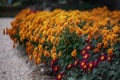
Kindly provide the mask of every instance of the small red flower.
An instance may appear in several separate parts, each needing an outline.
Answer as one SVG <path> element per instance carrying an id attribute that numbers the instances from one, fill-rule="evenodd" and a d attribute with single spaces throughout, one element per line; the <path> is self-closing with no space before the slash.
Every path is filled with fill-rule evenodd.
<path id="1" fill-rule="evenodd" d="M 87 53 L 86 49 L 82 49 L 81 54 L 84 55 L 85 55 L 86 51 Z"/>
<path id="2" fill-rule="evenodd" d="M 100 61 L 104 61 L 106 59 L 106 55 L 101 55 L 99 59 Z"/>
<path id="3" fill-rule="evenodd" d="M 83 69 L 86 69 L 87 68 L 87 64 L 86 63 L 83 67 Z"/>
<path id="4" fill-rule="evenodd" d="M 54 80 L 61 80 L 63 75 L 63 73 L 60 73 L 56 76 L 58 77 Z"/>
<path id="5" fill-rule="evenodd" d="M 83 72 L 86 72 L 88 68 L 88 65 L 86 63 L 82 68 Z"/>
<path id="6" fill-rule="evenodd" d="M 86 59 L 90 58 L 89 57 L 89 54 L 87 53 L 85 54 L 84 54 L 83 58 Z"/>
<path id="7" fill-rule="evenodd" d="M 90 49 L 92 49 L 92 45 L 91 44 L 87 44 L 85 48 L 88 52 Z"/>
<path id="8" fill-rule="evenodd" d="M 78 58 L 76 61 L 75 59 L 74 66 L 77 66 L 79 62 Z"/>
<path id="9" fill-rule="evenodd" d="M 80 64 L 81 69 L 84 65 L 86 65 L 86 62 L 85 61 L 81 61 Z"/>
<path id="10" fill-rule="evenodd" d="M 54 74 L 55 73 L 59 71 L 60 66 L 54 66 L 53 69 Z"/>
<path id="11" fill-rule="evenodd" d="M 112 57 L 113 56 L 107 56 L 107 61 L 111 61 Z"/>
<path id="12" fill-rule="evenodd" d="M 66 68 L 67 69 L 69 69 L 73 67 L 73 64 L 68 64 Z"/>
<path id="13" fill-rule="evenodd" d="M 86 72 L 88 66 L 87 61 L 88 60 L 84 60 L 80 62 L 80 66 L 84 73 L 85 72 Z"/>
<path id="14" fill-rule="evenodd" d="M 94 63 L 93 62 L 89 62 L 91 63 L 88 63 L 88 68 L 91 69 L 94 67 Z"/>

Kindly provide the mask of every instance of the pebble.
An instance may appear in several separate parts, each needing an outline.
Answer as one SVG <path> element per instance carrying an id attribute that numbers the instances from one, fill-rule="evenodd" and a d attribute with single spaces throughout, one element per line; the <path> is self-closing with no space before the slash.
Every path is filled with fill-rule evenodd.
<path id="1" fill-rule="evenodd" d="M 52 77 L 44 74 L 46 70 L 44 67 L 40 67 L 39 70 L 41 71 L 36 71 L 39 69 L 33 65 L 32 66 L 29 60 L 28 62 L 28 57 L 23 54 L 24 52 L 23 48 L 19 47 L 14 48 L 12 47 L 13 43 L 11 39 L 10 39 L 8 35 L 4 35 L 3 33 L 3 29 L 7 28 L 5 27 L 10 27 L 10 22 L 14 19 L 12 18 L 0 18 L 0 80 L 54 80 L 51 78 Z M 45 66 L 42 64 L 41 64 L 41 65 Z M 43 75 L 38 75 L 41 74 Z"/>

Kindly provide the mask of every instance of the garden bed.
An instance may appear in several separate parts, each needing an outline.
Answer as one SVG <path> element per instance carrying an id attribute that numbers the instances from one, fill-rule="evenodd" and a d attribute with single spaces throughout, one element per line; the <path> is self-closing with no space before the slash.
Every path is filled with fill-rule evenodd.
<path id="1" fill-rule="evenodd" d="M 4 33 L 9 35 L 10 37 L 14 42 L 13 47 L 17 46 L 16 45 L 16 44 L 23 45 L 25 46 L 25 50 L 27 55 L 28 56 L 30 61 L 33 61 L 35 65 L 38 65 L 42 63 L 46 64 L 46 66 L 50 67 L 50 75 L 52 76 L 56 76 L 56 80 L 89 80 L 119 80 L 120 78 L 120 64 L 119 66 L 120 60 L 120 19 L 119 14 L 120 16 L 120 11 L 110 11 L 105 7 L 101 8 L 96 8 L 92 10 L 86 11 L 73 10 L 67 11 L 59 9 L 57 9 L 53 11 L 34 11 L 30 9 L 25 9 L 20 12 L 11 23 L 12 26 L 9 30 L 7 27 L 5 31 L 4 29 Z"/>

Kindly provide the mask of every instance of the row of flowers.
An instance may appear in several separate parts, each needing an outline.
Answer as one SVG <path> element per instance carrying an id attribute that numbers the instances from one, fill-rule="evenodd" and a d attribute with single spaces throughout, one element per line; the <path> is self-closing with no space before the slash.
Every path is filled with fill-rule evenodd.
<path id="1" fill-rule="evenodd" d="M 8 34 L 10 37 L 14 42 L 13 48 L 14 47 L 15 47 L 17 43 L 22 44 L 25 46 L 26 53 L 31 61 L 32 59 L 36 65 L 40 64 L 41 63 L 45 63 L 49 65 L 47 66 L 51 66 L 52 72 L 57 76 L 56 80 L 60 80 L 63 78 L 68 79 L 70 77 L 68 76 L 72 76 L 71 72 L 71 70 L 73 74 L 74 72 L 79 71 L 79 74 L 76 74 L 78 76 L 74 77 L 75 79 L 79 78 L 83 78 L 79 76 L 80 75 L 84 76 L 83 73 L 89 74 L 87 73 L 92 72 L 94 72 L 94 69 L 98 69 L 99 65 L 105 62 L 109 62 L 108 63 L 113 62 L 111 61 L 118 58 L 116 57 L 115 59 L 116 53 L 119 57 L 119 46 L 118 48 L 120 41 L 120 19 L 119 14 L 120 16 L 120 11 L 110 11 L 105 7 L 101 8 L 96 8 L 92 10 L 87 11 L 83 11 L 75 10 L 66 11 L 59 9 L 57 9 L 53 11 L 34 11 L 30 9 L 25 9 L 20 12 L 11 23 L 12 26 L 9 30 L 7 27 L 5 31 L 4 29 L 4 34 Z M 67 78 L 66 78 L 62 75 L 66 75 Z M 109 77 L 110 79 L 111 80 L 113 78 Z M 94 80 L 93 77 L 92 80 Z"/>

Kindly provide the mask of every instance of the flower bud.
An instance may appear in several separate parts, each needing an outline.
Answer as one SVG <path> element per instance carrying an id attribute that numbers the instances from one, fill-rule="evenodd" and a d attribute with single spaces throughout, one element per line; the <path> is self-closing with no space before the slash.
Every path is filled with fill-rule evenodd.
<path id="1" fill-rule="evenodd" d="M 76 61 L 75 59 L 74 66 L 77 66 L 79 62 L 78 58 Z"/>
<path id="2" fill-rule="evenodd" d="M 106 55 L 101 55 L 99 59 L 100 61 L 104 61 L 106 59 Z"/>
<path id="3" fill-rule="evenodd" d="M 73 64 L 68 64 L 66 68 L 67 69 L 69 69 L 73 67 Z"/>
<path id="4" fill-rule="evenodd" d="M 89 54 L 87 52 L 83 57 L 84 59 L 88 59 L 89 58 Z"/>

